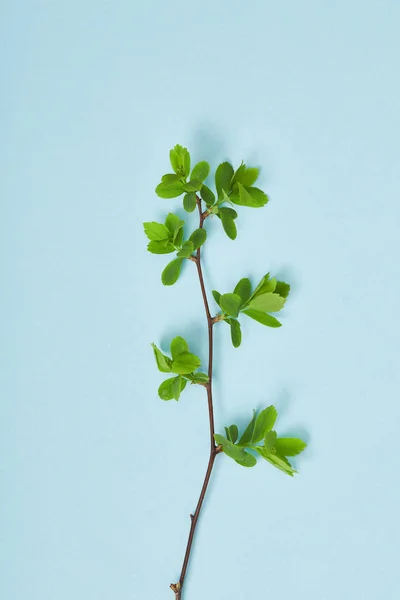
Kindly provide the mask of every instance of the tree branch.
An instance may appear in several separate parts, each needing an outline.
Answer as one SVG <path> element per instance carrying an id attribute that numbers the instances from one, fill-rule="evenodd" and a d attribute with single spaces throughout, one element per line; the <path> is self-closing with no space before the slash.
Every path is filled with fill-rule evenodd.
<path id="1" fill-rule="evenodd" d="M 192 545 L 197 524 L 207 489 L 213 468 L 216 455 L 221 451 L 221 447 L 217 447 L 214 440 L 214 417 L 212 391 L 213 359 L 213 326 L 216 321 L 212 318 L 209 307 L 204 281 L 201 264 L 201 248 L 197 248 L 196 256 L 192 258 L 196 264 L 207 320 L 208 332 L 209 360 L 208 361 L 208 372 L 209 382 L 205 385 L 207 392 L 210 439 L 210 452 L 208 464 L 203 484 L 194 514 L 190 514 L 191 520 L 191 525 L 185 554 L 179 581 L 175 584 L 171 584 L 171 588 L 175 594 L 175 600 L 181 600 L 183 587 L 191 552 Z M 203 228 L 204 221 L 208 215 L 202 212 L 201 200 L 197 195 L 197 204 L 199 215 L 199 228 Z"/>

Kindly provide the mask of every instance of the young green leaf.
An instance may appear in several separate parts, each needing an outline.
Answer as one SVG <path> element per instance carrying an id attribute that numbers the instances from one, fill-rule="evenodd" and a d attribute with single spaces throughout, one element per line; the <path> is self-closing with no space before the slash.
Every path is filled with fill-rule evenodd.
<path id="1" fill-rule="evenodd" d="M 215 177 L 215 183 L 217 191 L 218 197 L 219 198 L 223 197 L 223 189 L 228 195 L 231 188 L 231 182 L 234 172 L 232 165 L 228 162 L 224 162 L 219 165 L 216 170 Z"/>
<path id="2" fill-rule="evenodd" d="M 161 279 L 163 284 L 167 286 L 172 285 L 176 282 L 179 277 L 182 262 L 183 258 L 176 258 L 167 265 L 163 271 Z"/>
<path id="3" fill-rule="evenodd" d="M 175 251 L 175 247 L 172 243 L 166 242 L 165 240 L 163 241 L 151 241 L 149 242 L 147 247 L 148 251 L 154 254 L 166 254 L 171 253 Z"/>
<path id="4" fill-rule="evenodd" d="M 215 200 L 215 196 L 211 189 L 207 187 L 207 186 L 203 184 L 200 191 L 200 195 L 202 199 L 203 199 L 207 206 L 210 206 L 214 204 Z"/>
<path id="5" fill-rule="evenodd" d="M 161 372 L 171 372 L 171 368 L 172 362 L 170 358 L 164 355 L 154 343 L 150 344 L 152 345 L 156 361 L 158 368 Z"/>
<path id="6" fill-rule="evenodd" d="M 269 292 L 264 294 L 258 295 L 254 298 L 247 304 L 248 308 L 254 310 L 262 312 L 276 312 L 280 311 L 283 307 L 285 303 L 285 298 L 283 298 L 277 294 Z"/>
<path id="7" fill-rule="evenodd" d="M 202 182 L 206 179 L 208 175 L 210 170 L 210 166 L 208 162 L 204 161 L 200 161 L 202 162 L 197 163 L 193 169 L 191 175 L 191 180 L 199 180 Z"/>
<path id="8" fill-rule="evenodd" d="M 274 452 L 275 448 L 275 444 L 277 439 L 277 435 L 276 431 L 267 431 L 264 437 L 264 446 L 266 454 L 270 455 L 270 454 Z"/>
<path id="9" fill-rule="evenodd" d="M 260 323 L 266 326 L 272 327 L 274 328 L 281 327 L 281 323 L 274 317 L 265 313 L 258 311 L 249 309 L 251 310 L 247 310 L 241 311 L 246 315 Z"/>
<path id="10" fill-rule="evenodd" d="M 290 285 L 284 282 L 278 281 L 277 281 L 275 290 L 274 291 L 282 297 L 287 298 L 289 294 L 290 290 Z"/>
<path id="11" fill-rule="evenodd" d="M 234 290 L 234 293 L 239 295 L 241 299 L 241 306 L 243 306 L 247 301 L 250 297 L 251 293 L 251 284 L 249 279 L 248 278 L 244 278 L 239 281 Z"/>
<path id="12" fill-rule="evenodd" d="M 187 342 L 180 336 L 176 336 L 178 337 L 173 338 L 170 345 L 170 349 L 173 360 L 174 359 L 180 354 L 184 352 L 188 352 L 189 348 Z"/>
<path id="13" fill-rule="evenodd" d="M 306 448 L 307 444 L 303 440 L 296 438 L 278 438 L 276 441 L 276 449 L 277 453 L 283 456 L 294 456 L 299 454 Z"/>
<path id="14" fill-rule="evenodd" d="M 186 193 L 183 199 L 183 205 L 185 210 L 190 213 L 194 211 L 196 207 L 197 201 L 195 192 L 188 192 L 190 193 Z"/>
<path id="15" fill-rule="evenodd" d="M 244 455 L 239 459 L 235 459 L 235 461 L 239 464 L 244 467 L 252 467 L 256 465 L 257 461 L 255 457 L 253 455 L 246 451 L 244 451 Z"/>
<path id="16" fill-rule="evenodd" d="M 232 182 L 232 184 L 239 182 L 244 186 L 249 187 L 253 185 L 257 179 L 259 175 L 259 169 L 255 168 L 247 168 L 245 164 L 242 164 L 237 170 L 234 175 Z"/>
<path id="17" fill-rule="evenodd" d="M 268 202 L 268 198 L 266 194 L 257 188 L 253 187 L 246 187 L 238 182 L 233 186 L 233 192 L 230 196 L 230 200 L 237 205 L 241 205 L 254 208 L 262 207 Z"/>
<path id="18" fill-rule="evenodd" d="M 277 282 L 275 278 L 270 278 L 268 272 L 262 279 L 254 291 L 251 296 L 251 300 L 257 297 L 266 293 L 271 293 L 275 292 Z"/>
<path id="19" fill-rule="evenodd" d="M 285 457 L 279 456 L 276 454 L 268 454 L 264 447 L 255 447 L 255 449 L 258 453 L 261 456 L 271 464 L 288 475 L 293 477 L 294 473 L 298 473 L 292 467 L 289 462 Z"/>
<path id="20" fill-rule="evenodd" d="M 237 228 L 231 213 L 229 211 L 232 210 L 226 207 L 220 207 L 218 215 L 220 219 L 224 230 L 228 237 L 233 240 L 237 238 Z"/>
<path id="21" fill-rule="evenodd" d="M 186 192 L 195 192 L 200 190 L 202 186 L 202 182 L 198 179 L 194 179 L 184 184 L 184 188 Z"/>
<path id="22" fill-rule="evenodd" d="M 240 324 L 237 320 L 232 318 L 230 321 L 231 338 L 233 346 L 236 348 L 240 346 L 242 337 Z"/>
<path id="23" fill-rule="evenodd" d="M 156 194 L 160 197 L 165 199 L 174 198 L 180 196 L 184 192 L 183 181 L 178 175 L 168 174 L 162 177 L 162 180 L 155 190 Z"/>
<path id="24" fill-rule="evenodd" d="M 234 424 L 228 428 L 229 434 L 229 438 L 232 443 L 234 443 L 237 441 L 238 437 L 238 427 Z"/>
<path id="25" fill-rule="evenodd" d="M 223 436 L 219 434 L 214 434 L 214 438 L 217 444 L 222 446 L 223 452 L 229 456 L 229 457 L 235 459 L 233 460 L 243 459 L 245 453 L 243 448 L 236 446 L 231 442 Z"/>
<path id="26" fill-rule="evenodd" d="M 208 383 L 209 379 L 208 375 L 204 373 L 199 372 L 197 373 L 192 374 L 190 378 L 193 383 L 200 384 L 204 384 Z"/>
<path id="27" fill-rule="evenodd" d="M 253 416 L 251 420 L 246 429 L 239 440 L 239 445 L 244 446 L 251 442 L 253 435 L 255 425 L 256 421 L 256 411 L 253 411 Z"/>
<path id="28" fill-rule="evenodd" d="M 275 423 L 277 416 L 277 412 L 275 406 L 269 406 L 260 412 L 257 417 L 252 438 L 252 443 L 258 443 L 265 437 L 266 433 L 270 431 L 273 427 Z"/>
<path id="29" fill-rule="evenodd" d="M 174 388 L 173 390 L 174 383 L 179 377 L 172 377 L 162 382 L 158 389 L 158 395 L 162 400 L 166 401 L 174 399 Z M 180 392 L 183 391 L 186 386 L 187 381 L 184 378 L 180 377 Z"/>
<path id="30" fill-rule="evenodd" d="M 190 172 L 190 155 L 187 149 L 178 144 L 170 151 L 170 159 L 171 165 L 175 173 L 181 176 L 188 177 Z"/>
<path id="31" fill-rule="evenodd" d="M 182 220 L 176 215 L 172 213 L 169 213 L 166 218 L 165 224 L 169 231 L 172 237 L 172 241 L 175 242 L 177 238 L 179 232 L 181 232 L 184 225 L 184 221 Z"/>
<path id="32" fill-rule="evenodd" d="M 169 239 L 170 235 L 169 231 L 165 225 L 160 223 L 154 222 L 145 222 L 143 224 L 145 233 L 151 241 L 160 241 Z"/>
<path id="33" fill-rule="evenodd" d="M 220 298 L 220 305 L 223 311 L 227 313 L 227 314 L 236 318 L 238 316 L 241 303 L 241 299 L 239 295 L 234 293 L 223 294 Z"/>
<path id="34" fill-rule="evenodd" d="M 212 290 L 212 294 L 214 299 L 216 303 L 220 306 L 220 303 L 221 295 L 218 291 L 214 290 Z"/>
<path id="35" fill-rule="evenodd" d="M 194 246 L 192 241 L 189 240 L 184 242 L 180 251 L 177 252 L 177 256 L 180 258 L 187 258 L 192 254 L 194 250 Z"/>
<path id="36" fill-rule="evenodd" d="M 203 245 L 206 240 L 207 234 L 205 229 L 203 228 L 198 228 L 191 234 L 189 239 L 193 244 L 194 250 L 196 250 L 202 245 Z"/>
<path id="37" fill-rule="evenodd" d="M 201 362 L 199 358 L 195 355 L 189 352 L 184 352 L 176 356 L 172 362 L 171 371 L 178 374 L 187 374 L 191 373 L 200 367 Z"/>
<path id="38" fill-rule="evenodd" d="M 172 390 L 173 396 L 176 401 L 178 401 L 181 393 L 182 385 L 182 381 L 185 381 L 180 375 L 179 376 L 175 378 L 173 383 L 172 386 Z"/>

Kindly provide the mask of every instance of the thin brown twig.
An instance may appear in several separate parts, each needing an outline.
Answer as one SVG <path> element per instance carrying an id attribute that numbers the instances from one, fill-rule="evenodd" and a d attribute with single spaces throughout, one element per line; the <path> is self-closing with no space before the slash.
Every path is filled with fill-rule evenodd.
<path id="1" fill-rule="evenodd" d="M 196 264 L 202 295 L 207 319 L 208 333 L 209 356 L 208 365 L 208 375 L 209 379 L 206 385 L 208 405 L 210 438 L 210 452 L 208 464 L 203 484 L 194 514 L 190 514 L 191 524 L 187 545 L 179 581 L 175 584 L 171 584 L 171 588 L 175 594 L 175 600 L 181 600 L 183 588 L 196 527 L 212 472 L 216 455 L 221 451 L 221 447 L 217 447 L 214 440 L 214 417 L 212 391 L 213 359 L 213 326 L 216 321 L 211 315 L 205 288 L 201 264 L 201 248 L 197 248 L 196 256 L 191 258 Z M 199 228 L 203 228 L 204 221 L 209 214 L 202 212 L 201 199 L 197 196 L 197 204 L 199 215 Z"/>

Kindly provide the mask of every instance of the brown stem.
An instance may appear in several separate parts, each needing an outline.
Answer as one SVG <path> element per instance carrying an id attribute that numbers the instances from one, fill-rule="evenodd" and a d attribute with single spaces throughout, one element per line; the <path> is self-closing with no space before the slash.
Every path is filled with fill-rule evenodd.
<path id="1" fill-rule="evenodd" d="M 209 350 L 208 373 L 209 380 L 206 385 L 207 393 L 209 419 L 210 441 L 210 452 L 208 464 L 203 484 L 194 514 L 190 514 L 191 520 L 191 525 L 185 554 L 179 581 L 175 584 L 171 584 L 171 588 L 175 594 L 175 600 L 181 600 L 183 587 L 189 561 L 192 545 L 197 524 L 213 468 L 216 455 L 220 452 L 221 448 L 216 446 L 214 439 L 214 419 L 212 389 L 213 359 L 213 328 L 214 320 L 211 315 L 207 298 L 201 264 L 201 249 L 198 247 L 196 257 L 192 258 L 196 264 L 204 305 L 207 319 Z M 201 201 L 197 196 L 197 205 L 199 213 L 199 228 L 203 228 L 204 221 L 208 216 L 202 212 Z"/>

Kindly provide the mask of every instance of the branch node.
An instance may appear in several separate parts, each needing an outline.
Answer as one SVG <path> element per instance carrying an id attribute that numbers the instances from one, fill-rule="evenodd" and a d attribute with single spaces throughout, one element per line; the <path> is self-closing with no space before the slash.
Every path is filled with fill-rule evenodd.
<path id="1" fill-rule="evenodd" d="M 170 587 L 175 594 L 177 594 L 179 593 L 181 589 L 181 585 L 180 582 L 175 583 L 177 584 L 170 584 Z"/>
<path id="2" fill-rule="evenodd" d="M 215 454 L 219 454 L 220 453 L 223 451 L 222 445 L 218 445 L 215 449 Z"/>
<path id="3" fill-rule="evenodd" d="M 190 514 L 190 518 L 193 522 L 194 516 L 193 514 Z"/>

